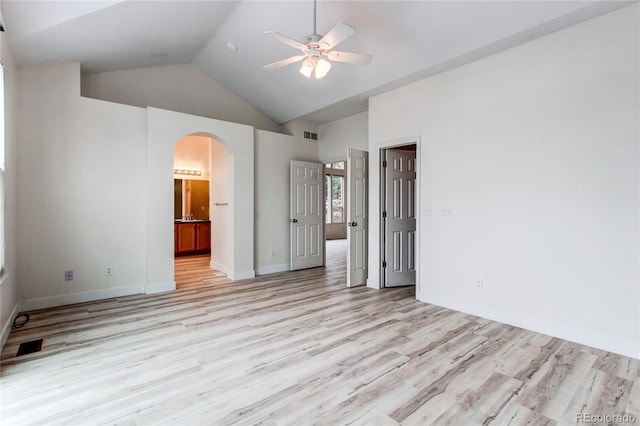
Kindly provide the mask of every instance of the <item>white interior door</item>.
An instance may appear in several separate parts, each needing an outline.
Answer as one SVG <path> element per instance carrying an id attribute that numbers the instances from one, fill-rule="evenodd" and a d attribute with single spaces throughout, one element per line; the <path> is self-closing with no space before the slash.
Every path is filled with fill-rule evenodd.
<path id="1" fill-rule="evenodd" d="M 385 180 L 385 204 L 383 216 L 385 231 L 385 255 L 383 263 L 385 282 L 385 287 L 416 285 L 415 254 L 416 210 L 415 204 L 416 164 L 416 151 L 395 149 L 386 149 L 385 162 L 383 163 Z"/>
<path id="2" fill-rule="evenodd" d="M 290 188 L 291 193 L 290 200 L 290 245 L 291 249 L 290 270 L 296 270 L 320 266 L 324 265 L 324 220 L 323 199 L 324 165 L 320 163 L 291 161 Z"/>
<path id="3" fill-rule="evenodd" d="M 368 274 L 367 269 L 368 197 L 368 152 L 349 147 L 347 162 L 347 186 L 348 190 L 347 207 L 347 287 L 365 285 Z"/>

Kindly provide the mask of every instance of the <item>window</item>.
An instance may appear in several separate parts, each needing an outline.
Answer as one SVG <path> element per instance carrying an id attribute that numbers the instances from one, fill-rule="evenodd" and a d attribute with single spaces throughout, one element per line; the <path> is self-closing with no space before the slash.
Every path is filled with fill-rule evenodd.
<path id="1" fill-rule="evenodd" d="M 328 169 L 344 170 L 345 168 L 345 162 L 343 161 L 337 161 L 339 162 L 327 163 L 326 162 L 325 167 Z"/>
<path id="2" fill-rule="evenodd" d="M 325 164 L 325 223 L 330 224 L 345 223 L 345 218 L 345 161 L 340 161 Z"/>

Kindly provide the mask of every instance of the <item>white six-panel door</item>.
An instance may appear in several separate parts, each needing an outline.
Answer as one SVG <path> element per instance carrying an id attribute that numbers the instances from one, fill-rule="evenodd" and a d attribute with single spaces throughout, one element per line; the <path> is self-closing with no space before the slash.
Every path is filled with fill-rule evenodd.
<path id="1" fill-rule="evenodd" d="M 416 155 L 414 151 L 386 149 L 385 184 L 385 205 L 384 209 L 386 213 L 385 224 L 385 287 L 409 285 L 415 285 L 416 281 L 415 256 L 416 207 L 415 205 L 416 171 L 415 167 Z"/>
<path id="2" fill-rule="evenodd" d="M 290 269 L 295 270 L 320 266 L 324 265 L 324 211 L 323 207 L 324 193 L 323 189 L 324 179 L 324 165 L 319 163 L 295 161 L 291 161 L 290 188 L 291 193 L 290 200 L 290 246 L 291 250 Z"/>
<path id="3" fill-rule="evenodd" d="M 368 173 L 368 152 L 349 148 L 347 162 L 347 185 L 348 189 L 347 208 L 347 278 L 347 285 L 351 287 L 366 284 L 367 275 L 367 251 L 368 213 L 367 209 Z"/>

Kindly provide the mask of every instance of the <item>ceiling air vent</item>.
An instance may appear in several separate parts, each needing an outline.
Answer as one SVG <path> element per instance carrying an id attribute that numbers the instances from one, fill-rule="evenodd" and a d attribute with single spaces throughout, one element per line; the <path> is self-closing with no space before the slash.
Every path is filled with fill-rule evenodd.
<path id="1" fill-rule="evenodd" d="M 317 141 L 318 140 L 318 136 L 317 132 L 305 131 L 303 133 L 303 138 L 307 140 Z"/>

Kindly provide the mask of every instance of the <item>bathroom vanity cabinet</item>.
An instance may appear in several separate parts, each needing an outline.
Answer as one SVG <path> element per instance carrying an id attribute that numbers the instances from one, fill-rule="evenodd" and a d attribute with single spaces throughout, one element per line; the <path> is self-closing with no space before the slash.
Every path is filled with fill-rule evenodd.
<path id="1" fill-rule="evenodd" d="M 196 254 L 203 254 L 210 253 L 211 249 L 211 222 L 199 220 L 181 220 L 174 223 L 174 251 L 176 256 Z"/>

